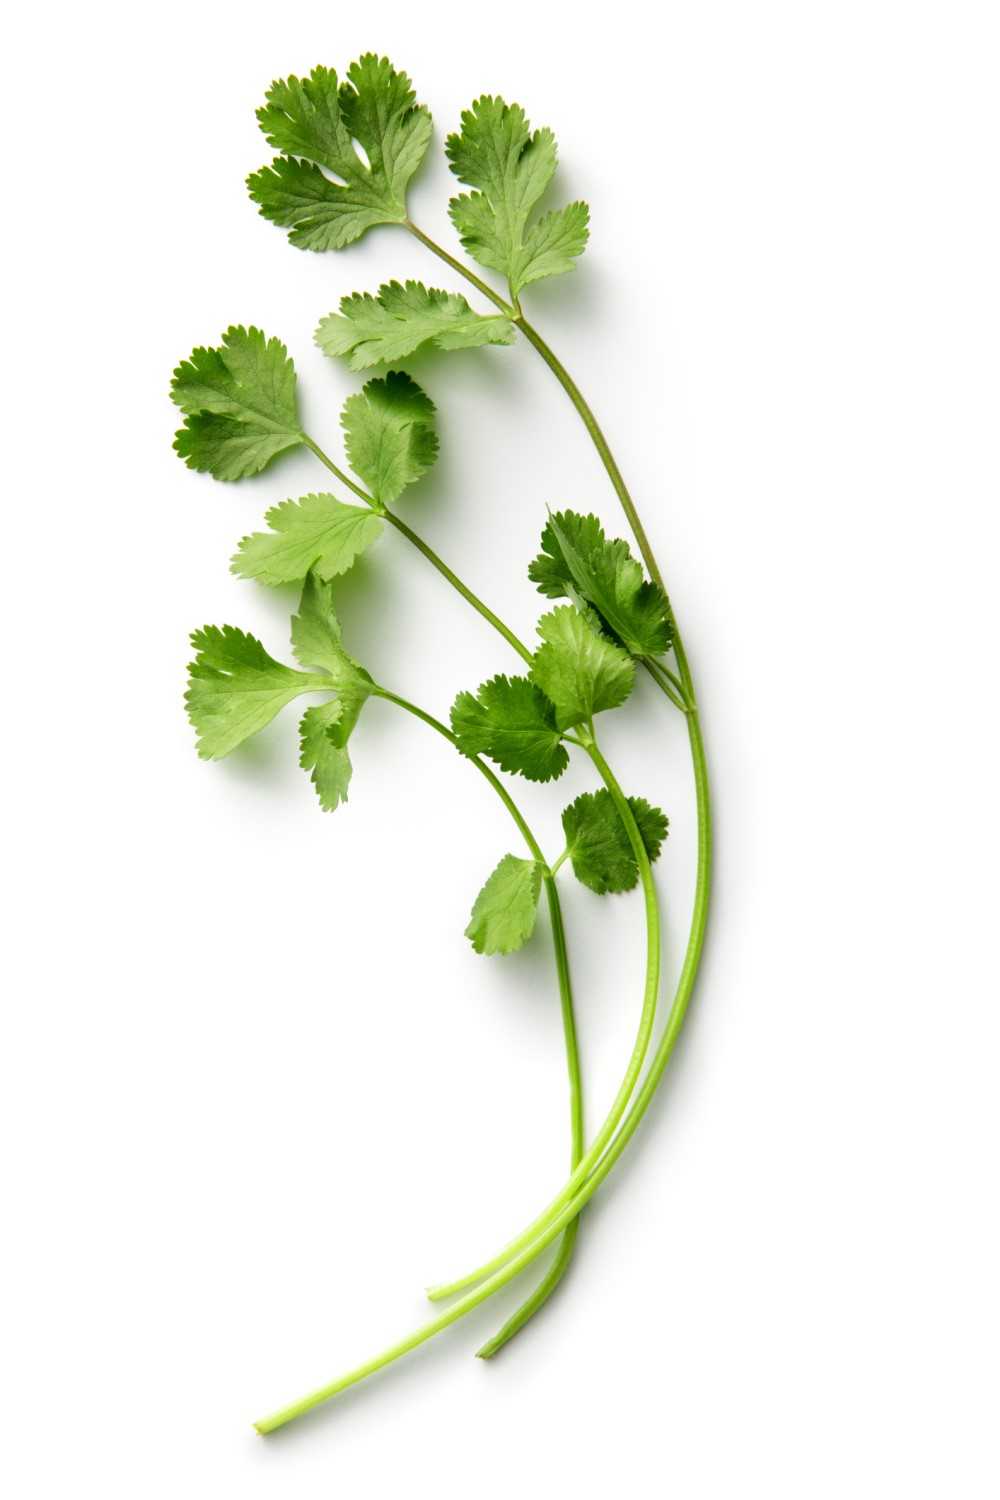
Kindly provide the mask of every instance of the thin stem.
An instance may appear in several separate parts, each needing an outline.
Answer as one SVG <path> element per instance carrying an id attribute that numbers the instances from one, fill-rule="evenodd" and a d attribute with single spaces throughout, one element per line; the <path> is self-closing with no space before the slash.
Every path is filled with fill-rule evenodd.
<path id="1" fill-rule="evenodd" d="M 304 440 L 306 444 L 335 477 L 372 509 L 380 513 L 382 509 L 366 491 L 358 485 L 328 457 L 314 441 L 306 434 Z"/>
<path id="2" fill-rule="evenodd" d="M 534 836 L 506 788 L 484 762 L 475 756 L 468 756 L 471 761 L 500 796 L 515 822 L 533 856 L 541 864 L 550 917 L 560 996 L 569 1083 L 571 1127 L 571 1168 L 577 1167 L 583 1152 L 583 1102 L 581 1070 L 564 923 L 555 879 Z M 480 1357 L 489 1358 L 523 1326 L 549 1297 L 562 1277 L 572 1255 L 579 1223 L 574 1218 L 567 1227 L 555 1259 L 546 1276 L 529 1298 L 490 1342 L 478 1352 Z M 457 739 L 444 724 L 416 705 L 379 686 L 375 693 L 421 720 L 457 748 Z"/>
<path id="3" fill-rule="evenodd" d="M 643 664 L 651 674 L 664 680 L 674 688 L 682 701 L 682 706 L 686 711 L 689 706 L 684 698 L 684 688 L 678 676 L 667 668 L 665 664 L 652 656 L 646 655 L 641 658 Z"/>
<path id="4" fill-rule="evenodd" d="M 695 981 L 706 927 L 711 863 L 711 820 L 706 763 L 697 713 L 692 713 L 688 719 L 695 773 L 698 813 L 699 857 L 692 925 L 678 986 L 667 1024 L 650 1068 L 633 1105 L 611 1145 L 576 1196 L 549 1223 L 537 1239 L 488 1280 L 465 1295 L 432 1320 L 376 1356 L 327 1385 L 274 1412 L 255 1424 L 260 1433 L 270 1432 L 395 1361 L 468 1313 L 506 1284 L 550 1244 L 576 1217 L 612 1170 L 635 1131 L 659 1083 L 679 1033 Z"/>
<path id="5" fill-rule="evenodd" d="M 666 594 L 663 580 L 637 511 L 615 459 L 593 412 L 567 370 L 546 342 L 522 314 L 514 320 L 559 380 L 579 414 L 596 448 L 626 515 L 651 577 Z"/>
<path id="6" fill-rule="evenodd" d="M 559 977 L 565 1044 L 569 1077 L 571 1124 L 571 1170 L 577 1167 L 583 1155 L 584 1132 L 581 1072 L 564 930 L 554 873 L 564 854 L 545 878 Z M 578 1217 L 572 1219 L 564 1231 L 556 1256 L 545 1277 L 525 1302 L 507 1321 L 495 1336 L 477 1351 L 479 1358 L 490 1358 L 522 1328 L 553 1292 L 562 1278 L 573 1253 L 579 1222 Z"/>
<path id="7" fill-rule="evenodd" d="M 472 592 L 429 546 L 422 538 L 393 513 L 386 511 L 385 518 L 393 527 L 409 540 L 442 575 L 512 647 L 528 665 L 533 663 L 532 653 L 490 608 Z"/>
<path id="8" fill-rule="evenodd" d="M 672 687 L 669 679 L 658 669 L 658 665 L 651 657 L 643 657 L 641 660 L 647 671 L 657 685 L 677 708 L 685 714 L 689 711 L 689 707 L 679 692 Z"/>
<path id="9" fill-rule="evenodd" d="M 435 255 L 447 264 L 486 297 L 506 316 L 513 319 L 516 312 L 499 294 L 477 275 L 429 237 L 407 218 L 402 222 L 404 227 L 418 240 Z"/>
<path id="10" fill-rule="evenodd" d="M 261 1434 L 276 1429 L 398 1359 L 465 1315 L 507 1284 L 571 1224 L 613 1168 L 639 1122 L 657 1086 L 678 1035 L 696 975 L 704 933 L 707 910 L 710 857 L 710 816 L 705 765 L 697 716 L 692 713 L 689 722 L 698 793 L 699 863 L 693 924 L 675 1000 L 664 1033 L 640 1092 L 620 1131 L 577 1195 L 551 1220 L 538 1237 L 484 1283 L 469 1292 L 425 1325 L 339 1378 L 263 1418 L 254 1425 Z"/>
<path id="11" fill-rule="evenodd" d="M 639 1027 L 629 1064 L 610 1111 L 595 1138 L 559 1192 L 528 1226 L 491 1259 L 472 1272 L 453 1282 L 428 1289 L 431 1301 L 451 1296 L 494 1272 L 534 1240 L 541 1230 L 585 1182 L 607 1146 L 624 1114 L 638 1079 L 648 1049 L 653 1027 L 659 986 L 661 947 L 659 915 L 655 887 L 649 858 L 631 808 L 588 728 L 579 726 L 578 735 L 608 790 L 625 827 L 637 862 L 644 895 L 647 930 L 647 959 L 644 995 Z"/>
<path id="12" fill-rule="evenodd" d="M 548 871 L 548 866 L 540 847 L 506 787 L 486 764 L 479 757 L 472 755 L 465 756 L 463 751 L 463 756 L 471 762 L 491 785 L 503 802 L 518 828 L 532 855 L 543 867 L 543 874 Z M 458 748 L 457 738 L 446 725 L 418 706 L 381 686 L 375 686 L 374 694 L 392 703 L 423 722 L 434 730 L 454 747 Z"/>
<path id="13" fill-rule="evenodd" d="M 422 538 L 393 513 L 379 504 L 336 465 L 311 438 L 306 437 L 305 442 L 331 473 L 414 545 L 450 584 L 513 648 L 529 665 L 533 660 L 532 653 L 500 619 L 444 562 Z"/>

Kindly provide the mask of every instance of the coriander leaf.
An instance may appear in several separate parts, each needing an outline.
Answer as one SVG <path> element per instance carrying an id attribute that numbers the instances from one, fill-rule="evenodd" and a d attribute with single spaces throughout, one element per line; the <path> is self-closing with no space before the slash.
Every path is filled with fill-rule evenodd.
<path id="1" fill-rule="evenodd" d="M 342 700 L 335 698 L 326 704 L 307 709 L 300 724 L 301 747 L 300 764 L 303 769 L 312 770 L 311 781 L 315 786 L 323 811 L 333 811 L 342 802 L 347 802 L 347 790 L 352 773 L 352 765 L 344 744 L 334 737 L 340 731 L 343 712 Z"/>
<path id="2" fill-rule="evenodd" d="M 461 115 L 461 131 L 448 137 L 445 149 L 458 180 L 479 191 L 454 198 L 449 212 L 466 250 L 482 264 L 506 276 L 514 299 L 528 283 L 572 269 L 587 240 L 588 209 L 582 202 L 545 216 L 529 229 L 527 221 L 553 176 L 556 163 L 555 139 L 547 128 L 532 133 L 520 105 L 507 106 L 502 99 L 483 96 Z"/>
<path id="3" fill-rule="evenodd" d="M 500 862 L 488 879 L 476 899 L 466 934 L 478 954 L 508 953 L 517 949 L 529 938 L 534 928 L 541 885 L 542 870 L 538 862 L 508 854 Z"/>
<path id="4" fill-rule="evenodd" d="M 628 834 L 608 790 L 603 788 L 595 793 L 584 793 L 563 810 L 562 819 L 568 852 L 575 875 L 583 884 L 598 894 L 627 891 L 635 886 L 639 877 L 638 867 Z M 667 833 L 668 821 L 659 809 L 652 808 L 645 799 L 629 797 L 628 801 L 650 860 L 656 861 Z"/>
<path id="5" fill-rule="evenodd" d="M 256 116 L 269 143 L 283 155 L 248 179 L 250 195 L 264 217 L 291 230 L 289 238 L 299 248 L 318 251 L 341 248 L 360 237 L 368 228 L 382 224 L 406 221 L 405 189 L 424 156 L 431 134 L 430 112 L 418 105 L 408 76 L 395 70 L 387 59 L 367 54 L 349 68 L 345 82 L 339 83 L 335 71 L 317 66 L 305 80 L 294 77 L 274 82 Z M 355 148 L 359 142 L 367 161 Z"/>
<path id="6" fill-rule="evenodd" d="M 524 239 L 524 251 L 520 273 L 520 286 L 575 269 L 575 258 L 582 254 L 589 236 L 589 211 L 585 203 L 578 201 L 562 209 L 548 212 L 529 230 Z"/>
<path id="7" fill-rule="evenodd" d="M 661 588 L 645 578 L 640 563 L 633 558 L 624 540 L 607 541 L 599 521 L 592 514 L 584 517 L 570 511 L 551 515 L 542 535 L 542 554 L 529 565 L 529 578 L 550 598 L 566 596 L 592 604 L 612 634 L 633 655 L 659 655 L 668 650 L 674 636 L 669 603 Z"/>
<path id="8" fill-rule="evenodd" d="M 189 682 L 185 700 L 189 717 L 198 735 L 198 754 L 205 759 L 220 759 L 269 723 L 284 706 L 303 693 L 326 689 L 334 685 L 330 678 L 288 668 L 271 658 L 257 639 L 230 625 L 221 627 L 207 626 L 190 637 L 198 655 L 189 667 Z"/>
<path id="9" fill-rule="evenodd" d="M 341 299 L 339 314 L 331 314 L 321 320 L 314 339 L 319 348 L 329 356 L 349 356 L 350 369 L 359 370 L 405 358 L 427 342 L 443 350 L 472 348 L 487 344 L 511 344 L 516 336 L 513 325 L 504 316 L 483 316 L 473 311 L 463 295 L 427 288 L 417 281 L 393 282 L 381 286 L 377 294 L 356 294 Z"/>
<path id="10" fill-rule="evenodd" d="M 376 502 L 383 504 L 393 501 L 433 463 L 438 449 L 437 437 L 431 424 L 436 411 L 433 403 L 416 383 L 404 372 L 390 372 L 385 377 L 370 380 L 360 393 L 348 398 L 342 411 L 341 424 L 346 434 L 346 450 L 351 467 L 367 486 Z"/>
<path id="11" fill-rule="evenodd" d="M 320 667 L 327 673 L 326 684 L 337 691 L 342 713 L 328 725 L 328 735 L 334 745 L 343 747 L 352 732 L 362 708 L 376 687 L 370 676 L 347 652 L 342 645 L 340 624 L 333 609 L 331 584 L 323 582 L 312 572 L 306 578 L 297 615 L 292 620 L 292 646 L 295 657 L 301 664 Z"/>
<path id="12" fill-rule="evenodd" d="M 286 500 L 268 511 L 264 518 L 271 532 L 256 532 L 241 539 L 238 551 L 231 560 L 231 570 L 240 577 L 257 579 L 265 584 L 274 585 L 302 580 L 311 569 L 320 579 L 327 580 L 348 570 L 360 554 L 380 536 L 383 523 L 370 509 L 346 504 L 327 493 L 307 495 L 298 501 Z"/>
<path id="13" fill-rule="evenodd" d="M 486 754 L 506 771 L 519 773 L 530 780 L 543 782 L 560 776 L 567 766 L 569 757 L 556 726 L 553 706 L 535 684 L 525 677 L 508 678 L 501 675 L 481 685 L 476 695 L 466 692 L 459 693 L 451 711 L 451 725 L 461 751 L 468 755 Z"/>
<path id="14" fill-rule="evenodd" d="M 557 726 L 562 730 L 590 720 L 595 713 L 618 706 L 626 700 L 634 686 L 635 667 L 627 653 L 604 636 L 595 633 L 585 616 L 573 606 L 561 606 L 543 617 L 537 629 L 545 642 L 535 654 L 532 678 L 555 706 Z"/>
<path id="15" fill-rule="evenodd" d="M 170 396 L 187 416 L 173 446 L 189 467 L 223 480 L 234 480 L 258 472 L 279 453 L 306 441 L 296 411 L 294 366 L 281 342 L 253 327 L 231 326 L 217 349 L 197 348 L 174 372 Z"/>

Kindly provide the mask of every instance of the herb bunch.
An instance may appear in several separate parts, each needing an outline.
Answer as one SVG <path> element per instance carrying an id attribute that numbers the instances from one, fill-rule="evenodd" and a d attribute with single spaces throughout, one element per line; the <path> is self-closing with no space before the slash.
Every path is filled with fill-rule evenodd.
<path id="1" fill-rule="evenodd" d="M 257 119 L 276 157 L 248 180 L 251 197 L 299 250 L 339 250 L 376 226 L 395 225 L 415 237 L 488 305 L 480 311 L 461 293 L 410 280 L 347 296 L 316 328 L 316 344 L 357 371 L 380 370 L 342 406 L 343 456 L 331 458 L 300 424 L 294 365 L 282 343 L 252 327 L 231 327 L 214 348 L 198 348 L 175 370 L 171 393 L 184 418 L 174 446 L 190 467 L 227 482 L 258 473 L 290 448 L 308 447 L 336 486 L 275 504 L 234 552 L 232 572 L 266 586 L 301 584 L 301 600 L 291 623 L 291 666 L 235 625 L 207 626 L 195 632 L 186 703 L 202 758 L 222 759 L 303 694 L 327 695 L 300 717 L 300 759 L 326 812 L 346 801 L 351 777 L 350 737 L 370 697 L 387 700 L 447 740 L 502 800 L 517 831 L 517 852 L 493 850 L 494 867 L 475 898 L 466 935 L 478 954 L 509 954 L 531 938 L 544 888 L 562 1013 L 570 1096 L 571 1171 L 551 1201 L 495 1255 L 465 1276 L 430 1290 L 432 1301 L 452 1299 L 436 1317 L 366 1363 L 256 1423 L 267 1433 L 393 1361 L 483 1302 L 558 1241 L 555 1259 L 524 1304 L 478 1353 L 489 1358 L 521 1328 L 556 1287 L 573 1252 L 579 1213 L 613 1168 L 638 1125 L 673 1049 L 694 983 L 708 912 L 710 821 L 706 765 L 692 678 L 662 577 L 624 480 L 590 407 L 554 352 L 525 317 L 520 298 L 536 281 L 572 271 L 587 242 L 589 212 L 581 201 L 542 213 L 538 207 L 556 172 L 556 145 L 550 130 L 531 128 L 521 107 L 487 96 L 475 100 L 446 144 L 447 159 L 464 190 L 448 206 L 462 251 L 506 286 L 502 293 L 409 220 L 405 193 L 431 142 L 431 121 L 405 74 L 371 53 L 350 66 L 343 80 L 326 67 L 273 83 Z M 551 605 L 537 623 L 538 641 L 526 644 L 397 513 L 396 505 L 433 465 L 438 449 L 433 400 L 400 366 L 414 352 L 512 344 L 519 334 L 527 338 L 564 388 L 597 449 L 639 548 L 641 563 L 624 540 L 608 538 L 597 518 L 567 509 L 546 515 L 528 578 Z M 396 529 L 495 630 L 519 661 L 456 696 L 447 724 L 371 675 L 345 644 L 335 610 L 337 581 L 388 527 Z M 699 846 L 695 901 L 686 955 L 661 1038 L 650 1056 L 660 985 L 660 916 L 652 870 L 667 834 L 667 818 L 644 797 L 625 794 L 598 743 L 594 720 L 627 704 L 639 669 L 647 673 L 688 726 L 697 795 Z M 581 1071 L 558 875 L 564 865 L 597 895 L 641 888 L 646 920 L 646 968 L 635 1043 L 617 1094 L 593 1139 L 584 1140 Z M 589 759 L 597 784 L 562 810 L 563 851 L 548 860 L 518 807 L 507 777 L 558 781 L 574 752 Z"/>

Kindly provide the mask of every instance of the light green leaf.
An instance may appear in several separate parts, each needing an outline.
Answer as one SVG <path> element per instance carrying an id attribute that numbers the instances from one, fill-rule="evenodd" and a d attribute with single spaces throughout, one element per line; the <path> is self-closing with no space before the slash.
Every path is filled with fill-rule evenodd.
<path id="1" fill-rule="evenodd" d="M 517 949 L 529 938 L 534 928 L 541 885 L 542 870 L 538 862 L 508 854 L 500 862 L 476 898 L 466 935 L 472 942 L 475 951 L 481 954 L 508 953 Z"/>
<path id="2" fill-rule="evenodd" d="M 595 793 L 584 793 L 563 810 L 562 819 L 568 852 L 575 875 L 583 884 L 598 894 L 627 891 L 634 887 L 639 877 L 638 867 L 629 837 L 608 790 L 603 788 Z M 656 861 L 667 832 L 668 821 L 659 809 L 652 808 L 645 799 L 629 797 L 628 801 L 650 860 Z"/>
<path id="3" fill-rule="evenodd" d="M 294 367 L 283 344 L 275 338 L 268 339 L 257 328 L 230 327 L 218 348 L 198 348 L 175 370 L 171 388 L 171 397 L 186 415 L 184 425 L 176 435 L 174 447 L 190 468 L 211 474 L 219 480 L 235 480 L 262 470 L 275 455 L 306 440 L 296 411 Z"/>
<path id="4" fill-rule="evenodd" d="M 408 76 L 395 70 L 387 59 L 368 53 L 350 67 L 342 84 L 332 70 L 317 66 L 305 80 L 292 77 L 274 83 L 256 116 L 270 144 L 283 155 L 248 179 L 250 194 L 265 218 L 291 230 L 289 238 L 299 248 L 321 251 L 346 246 L 376 224 L 404 222 L 406 215 L 405 189 L 424 156 L 432 132 L 429 112 L 417 103 Z M 355 140 L 361 144 L 367 161 L 355 150 Z"/>
<path id="5" fill-rule="evenodd" d="M 511 344 L 516 334 L 511 322 L 502 316 L 484 316 L 474 312 L 462 295 L 427 288 L 417 281 L 408 281 L 403 285 L 394 281 L 380 287 L 377 295 L 359 294 L 342 298 L 339 314 L 332 314 L 321 320 L 314 339 L 321 351 L 332 356 L 349 356 L 350 368 L 358 370 L 402 359 L 429 343 L 443 350 L 472 348 L 487 344 Z"/>
<path id="6" fill-rule="evenodd" d="M 360 393 L 347 398 L 340 420 L 346 434 L 345 444 L 350 465 L 378 503 L 385 504 L 393 501 L 433 463 L 438 449 L 437 438 L 431 423 L 435 414 L 434 405 L 418 385 L 404 372 L 390 372 L 387 376 L 369 381 Z"/>
<path id="7" fill-rule="evenodd" d="M 525 677 L 508 678 L 501 675 L 481 685 L 475 696 L 468 692 L 459 693 L 451 710 L 451 725 L 461 751 L 468 755 L 485 754 L 506 771 L 518 773 L 530 780 L 544 782 L 560 776 L 568 764 L 568 755 L 556 726 L 553 706 L 535 684 Z"/>
<path id="8" fill-rule="evenodd" d="M 588 619 L 573 606 L 561 606 L 543 617 L 537 626 L 544 643 L 536 653 L 531 677 L 555 706 L 557 725 L 561 731 L 590 720 L 595 713 L 616 707 L 626 700 L 634 686 L 635 667 L 629 655 L 603 635 L 595 634 Z"/>
<path id="9" fill-rule="evenodd" d="M 340 737 L 342 733 L 343 706 L 340 699 L 335 698 L 323 705 L 307 709 L 300 725 L 301 748 L 300 763 L 303 769 L 312 770 L 311 778 L 324 811 L 333 811 L 340 803 L 348 801 L 347 790 L 353 772 L 348 752 Z"/>
<path id="10" fill-rule="evenodd" d="M 660 655 L 669 649 L 674 635 L 668 599 L 658 586 L 645 578 L 641 565 L 632 556 L 624 540 L 608 541 L 597 518 L 568 511 L 551 515 L 542 535 L 542 554 L 529 565 L 528 576 L 548 598 L 568 597 L 594 607 L 610 633 L 633 655 Z"/>
<path id="11" fill-rule="evenodd" d="M 344 746 L 356 723 L 362 707 L 376 687 L 370 676 L 345 650 L 341 641 L 341 628 L 333 607 L 331 586 L 310 573 L 306 578 L 297 614 L 292 621 L 292 651 L 301 664 L 320 667 L 326 672 L 328 684 L 337 690 L 342 712 L 328 730 L 332 743 Z"/>
<path id="12" fill-rule="evenodd" d="M 327 689 L 334 685 L 331 678 L 288 668 L 271 658 L 257 639 L 230 625 L 221 627 L 207 626 L 190 637 L 197 653 L 189 668 L 189 682 L 185 700 L 189 717 L 198 735 L 198 754 L 205 759 L 220 759 L 268 724 L 284 706 L 303 693 Z"/>
<path id="13" fill-rule="evenodd" d="M 589 211 L 585 203 L 577 201 L 560 210 L 551 211 L 543 216 L 526 234 L 520 264 L 519 281 L 521 286 L 558 274 L 566 273 L 575 269 L 576 259 L 584 251 L 589 235 Z"/>
<path id="14" fill-rule="evenodd" d="M 588 210 L 582 202 L 546 216 L 529 229 L 529 218 L 553 176 L 557 160 L 553 134 L 545 128 L 532 133 L 520 105 L 507 106 L 502 99 L 483 96 L 461 115 L 461 131 L 448 137 L 445 149 L 458 180 L 479 191 L 455 197 L 450 204 L 450 214 L 464 246 L 477 261 L 507 277 L 514 298 L 525 285 L 549 275 L 571 270 L 587 239 Z"/>
<path id="15" fill-rule="evenodd" d="M 307 495 L 298 501 L 286 500 L 268 511 L 264 518 L 271 532 L 256 532 L 242 539 L 231 563 L 231 570 L 240 577 L 257 579 L 263 583 L 273 585 L 301 581 L 311 569 L 320 579 L 327 580 L 349 570 L 359 555 L 381 535 L 383 523 L 370 509 L 346 504 L 327 493 Z"/>

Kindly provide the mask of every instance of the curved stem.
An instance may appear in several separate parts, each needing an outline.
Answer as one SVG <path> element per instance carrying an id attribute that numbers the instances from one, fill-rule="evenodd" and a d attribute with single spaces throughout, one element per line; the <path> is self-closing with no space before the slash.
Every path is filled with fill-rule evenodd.
<path id="1" fill-rule="evenodd" d="M 700 858 L 694 920 L 675 1001 L 665 1031 L 639 1095 L 620 1131 L 577 1195 L 548 1224 L 535 1241 L 519 1252 L 508 1264 L 420 1328 L 341 1377 L 261 1419 L 255 1425 L 260 1433 L 270 1432 L 395 1361 L 471 1311 L 515 1277 L 571 1223 L 611 1171 L 638 1124 L 662 1074 L 680 1028 L 696 974 L 704 931 L 707 906 L 709 862 L 709 809 L 703 755 L 696 715 L 689 720 L 699 793 Z"/>
<path id="2" fill-rule="evenodd" d="M 502 314 L 513 319 L 517 310 L 510 305 L 493 289 L 477 275 L 428 236 L 407 218 L 402 222 L 404 227 L 419 241 L 434 254 L 459 274 L 497 307 Z"/>
<path id="3" fill-rule="evenodd" d="M 711 859 L 711 820 L 706 764 L 697 713 L 690 714 L 688 721 L 696 779 L 699 837 L 699 858 L 692 926 L 678 987 L 663 1036 L 631 1110 L 611 1145 L 575 1198 L 550 1221 L 539 1237 L 479 1287 L 473 1289 L 428 1323 L 331 1383 L 274 1412 L 255 1424 L 260 1433 L 270 1432 L 396 1360 L 468 1313 L 515 1277 L 571 1223 L 610 1173 L 635 1131 L 657 1087 L 679 1033 L 695 981 L 702 947 L 707 916 Z"/>
<path id="4" fill-rule="evenodd" d="M 549 870 L 543 854 L 532 832 L 506 787 L 486 764 L 479 757 L 459 752 L 476 767 L 500 797 L 519 830 L 531 854 L 543 866 L 543 873 Z M 458 745 L 457 737 L 443 723 L 421 708 L 378 684 L 374 689 L 374 695 L 394 704 L 430 727 L 457 749 Z"/>
<path id="5" fill-rule="evenodd" d="M 665 586 L 649 542 L 627 487 L 605 437 L 592 410 L 566 369 L 547 343 L 522 314 L 514 320 L 562 385 L 580 416 L 597 450 L 625 513 L 651 577 L 666 594 Z"/>
<path id="6" fill-rule="evenodd" d="M 482 760 L 475 756 L 467 756 L 504 802 L 532 855 L 541 864 L 550 917 L 559 988 L 569 1082 L 571 1129 L 571 1168 L 577 1167 L 583 1152 L 583 1103 L 581 1070 L 564 923 L 555 879 L 535 838 L 506 787 Z M 478 1352 L 480 1357 L 489 1358 L 522 1327 L 548 1298 L 562 1277 L 572 1255 L 578 1228 L 578 1221 L 574 1218 L 566 1229 L 555 1259 L 547 1274 L 535 1291 L 492 1340 Z M 457 748 L 457 739 L 444 724 L 414 704 L 379 686 L 375 693 L 428 725 Z"/>
<path id="7" fill-rule="evenodd" d="M 579 726 L 579 737 L 609 792 L 626 829 L 638 867 L 643 890 L 647 925 L 647 961 L 643 1004 L 638 1031 L 629 1064 L 610 1111 L 595 1138 L 559 1192 L 526 1228 L 489 1260 L 472 1272 L 453 1282 L 432 1288 L 427 1293 L 432 1301 L 453 1295 L 489 1275 L 529 1244 L 581 1187 L 605 1150 L 625 1112 L 642 1068 L 652 1033 L 659 986 L 661 944 L 658 906 L 650 862 L 631 808 L 588 728 Z"/>
<path id="8" fill-rule="evenodd" d="M 582 1159 L 584 1144 L 583 1135 L 584 1129 L 579 1055 L 562 916 L 554 876 L 551 872 L 544 877 L 550 913 L 559 974 L 563 1022 L 570 1088 L 571 1134 L 571 1171 Z M 566 1226 L 555 1258 L 543 1280 L 525 1302 L 507 1321 L 495 1336 L 476 1352 L 479 1358 L 491 1358 L 516 1334 L 550 1296 L 562 1278 L 572 1255 L 580 1220 L 576 1217 Z"/>
<path id="9" fill-rule="evenodd" d="M 513 648 L 529 665 L 533 660 L 532 653 L 484 602 L 468 588 L 421 537 L 389 510 L 375 502 L 372 496 L 350 479 L 308 435 L 305 439 L 308 446 L 333 475 L 380 516 L 410 541 L 450 584 Z"/>

